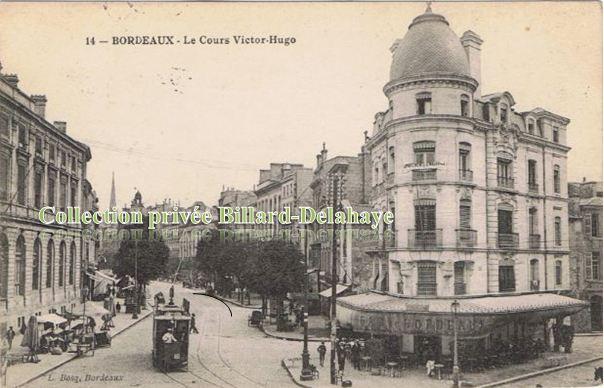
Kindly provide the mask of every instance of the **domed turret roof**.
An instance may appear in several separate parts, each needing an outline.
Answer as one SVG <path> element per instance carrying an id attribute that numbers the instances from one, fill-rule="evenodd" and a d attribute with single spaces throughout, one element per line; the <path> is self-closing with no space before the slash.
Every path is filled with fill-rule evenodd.
<path id="1" fill-rule="evenodd" d="M 451 29 L 447 20 L 443 16 L 433 13 L 429 7 L 425 13 L 415 18 L 409 27 L 408 31 L 402 40 L 398 40 L 393 49 L 393 60 L 390 73 L 390 80 L 433 74 L 445 74 L 470 76 L 470 68 L 466 53 L 458 37 Z"/>

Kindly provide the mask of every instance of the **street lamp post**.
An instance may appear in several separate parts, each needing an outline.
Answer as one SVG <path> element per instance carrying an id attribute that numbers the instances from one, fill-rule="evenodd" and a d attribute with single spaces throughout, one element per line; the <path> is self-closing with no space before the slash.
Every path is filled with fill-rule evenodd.
<path id="1" fill-rule="evenodd" d="M 303 301 L 304 305 L 303 310 L 303 319 L 304 339 L 302 357 L 302 369 L 300 377 L 300 381 L 308 381 L 313 379 L 313 373 L 309 366 L 310 357 L 308 349 L 308 300 L 309 280 L 308 265 L 307 234 L 304 233 L 304 254 L 305 258 L 304 265 L 304 297 Z M 305 232 L 306 232 L 307 225 L 305 223 L 304 228 Z"/>
<path id="2" fill-rule="evenodd" d="M 137 240 L 134 241 L 135 245 L 135 250 L 134 254 L 135 262 L 135 293 L 134 291 L 135 299 L 134 310 L 132 315 L 132 319 L 138 319 L 138 307 L 139 303 L 138 282 L 138 274 L 137 263 L 138 259 L 137 248 Z"/>
<path id="3" fill-rule="evenodd" d="M 459 306 L 459 302 L 455 299 L 451 305 L 451 309 L 453 314 L 453 324 L 454 344 L 453 351 L 454 355 L 453 362 L 453 388 L 459 388 L 459 375 L 460 373 L 458 359 L 458 348 L 457 325 L 457 314 Z"/>
<path id="4" fill-rule="evenodd" d="M 84 333 L 86 330 L 86 301 L 88 296 L 89 290 L 87 286 L 86 285 L 82 288 L 83 306 L 83 318 L 82 316 L 83 321 L 83 325 Z"/>

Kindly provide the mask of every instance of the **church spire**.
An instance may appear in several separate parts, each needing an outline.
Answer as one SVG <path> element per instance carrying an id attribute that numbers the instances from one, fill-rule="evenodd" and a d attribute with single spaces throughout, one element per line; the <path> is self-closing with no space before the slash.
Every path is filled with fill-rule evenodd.
<path id="1" fill-rule="evenodd" d="M 111 191 L 110 196 L 109 209 L 114 209 L 112 208 L 116 206 L 116 196 L 115 183 L 115 179 L 114 172 L 112 172 L 112 176 Z"/>

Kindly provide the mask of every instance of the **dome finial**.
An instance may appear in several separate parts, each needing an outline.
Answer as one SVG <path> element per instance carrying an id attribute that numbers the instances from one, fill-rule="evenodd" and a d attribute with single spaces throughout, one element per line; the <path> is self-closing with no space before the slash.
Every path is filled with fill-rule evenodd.
<path id="1" fill-rule="evenodd" d="M 427 5 L 425 12 L 426 13 L 432 13 L 431 5 L 432 1 L 427 1 L 426 5 Z"/>

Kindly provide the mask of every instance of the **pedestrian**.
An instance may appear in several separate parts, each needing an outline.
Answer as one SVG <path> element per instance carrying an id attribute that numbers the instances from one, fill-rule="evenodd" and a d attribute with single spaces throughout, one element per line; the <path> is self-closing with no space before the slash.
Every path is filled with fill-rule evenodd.
<path id="1" fill-rule="evenodd" d="M 10 326 L 6 334 L 6 338 L 8 342 L 8 349 L 10 350 L 12 347 L 12 342 L 16 334 L 12 326 Z"/>
<path id="2" fill-rule="evenodd" d="M 319 352 L 320 366 L 323 367 L 324 365 L 326 350 L 327 350 L 324 342 L 322 341 L 318 348 L 317 347 L 318 354 Z"/>
<path id="3" fill-rule="evenodd" d="M 191 316 L 191 322 L 190 332 L 193 333 L 197 334 L 199 333 L 197 328 L 196 327 L 196 322 L 195 315 L 194 312 Z"/>
<path id="4" fill-rule="evenodd" d="M 352 347 L 352 361 L 354 369 L 359 370 L 360 370 L 360 365 L 361 353 L 360 344 L 358 340 L 357 339 Z"/>
<path id="5" fill-rule="evenodd" d="M 345 356 L 345 352 L 342 350 L 337 353 L 338 364 L 339 368 L 337 369 L 343 373 L 345 366 L 346 357 Z"/>
<path id="6" fill-rule="evenodd" d="M 115 309 L 116 307 L 116 312 L 119 313 L 121 312 L 121 305 L 119 301 L 116 304 Z"/>
<path id="7" fill-rule="evenodd" d="M 22 320 L 20 329 L 20 333 L 23 335 L 24 335 L 27 329 L 25 324 L 24 321 L 25 320 Z"/>

